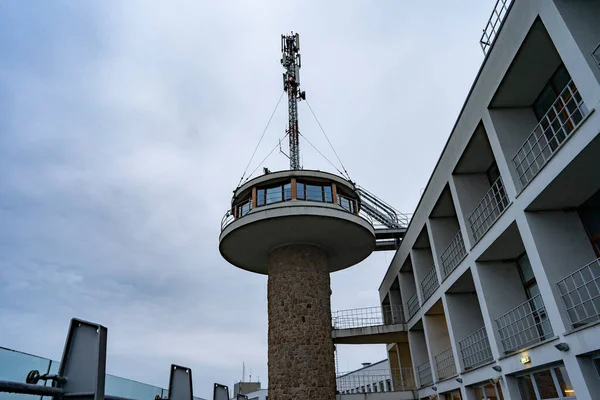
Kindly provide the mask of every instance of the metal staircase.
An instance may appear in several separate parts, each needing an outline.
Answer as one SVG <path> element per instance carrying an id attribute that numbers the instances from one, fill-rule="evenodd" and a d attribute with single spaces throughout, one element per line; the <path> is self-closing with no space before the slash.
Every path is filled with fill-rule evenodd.
<path id="1" fill-rule="evenodd" d="M 409 224 L 410 219 L 410 215 L 402 213 L 397 210 L 360 186 L 356 186 L 357 192 L 361 201 L 361 205 L 360 210 L 361 214 L 372 222 L 375 229 L 376 241 L 375 251 L 392 250 L 397 250 Z"/>

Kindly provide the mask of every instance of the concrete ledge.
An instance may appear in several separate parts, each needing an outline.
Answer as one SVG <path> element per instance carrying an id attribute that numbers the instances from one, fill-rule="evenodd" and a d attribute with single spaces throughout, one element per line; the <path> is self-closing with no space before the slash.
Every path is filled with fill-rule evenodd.
<path id="1" fill-rule="evenodd" d="M 415 399 L 416 391 L 399 391 L 395 392 L 374 392 L 368 393 L 346 394 L 336 394 L 336 400 L 411 400 Z"/>
<path id="2" fill-rule="evenodd" d="M 345 329 L 336 329 L 332 331 L 332 336 L 334 343 L 341 344 L 383 344 L 403 342 L 408 342 L 408 338 L 406 324 L 395 324 L 393 325 L 387 325 Z"/>

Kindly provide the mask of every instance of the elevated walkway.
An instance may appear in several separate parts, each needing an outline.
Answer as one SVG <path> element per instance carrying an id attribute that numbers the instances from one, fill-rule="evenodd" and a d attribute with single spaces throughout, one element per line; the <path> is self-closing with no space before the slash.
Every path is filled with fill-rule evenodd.
<path id="1" fill-rule="evenodd" d="M 371 221 L 375 229 L 376 242 L 375 251 L 393 250 L 397 250 L 406 232 L 410 219 L 410 215 L 402 213 L 397 210 L 360 186 L 356 186 L 356 192 L 360 198 L 361 202 L 360 213 Z"/>
<path id="2" fill-rule="evenodd" d="M 385 344 L 392 343 L 407 342 L 407 330 L 405 317 L 401 306 L 392 306 L 387 305 L 383 306 L 343 310 L 332 313 L 332 337 L 335 344 Z"/>

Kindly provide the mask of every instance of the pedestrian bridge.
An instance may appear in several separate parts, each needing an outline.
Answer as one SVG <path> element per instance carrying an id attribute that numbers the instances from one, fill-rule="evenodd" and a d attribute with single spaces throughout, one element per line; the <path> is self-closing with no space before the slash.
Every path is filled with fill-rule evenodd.
<path id="1" fill-rule="evenodd" d="M 381 305 L 383 306 L 342 310 L 337 311 L 332 313 L 332 337 L 335 344 L 383 344 L 403 342 L 407 342 L 407 336 L 406 321 L 403 310 L 401 305 Z"/>

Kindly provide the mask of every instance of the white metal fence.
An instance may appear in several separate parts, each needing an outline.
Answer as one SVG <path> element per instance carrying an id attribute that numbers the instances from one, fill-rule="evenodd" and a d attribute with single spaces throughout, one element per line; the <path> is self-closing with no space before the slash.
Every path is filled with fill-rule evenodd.
<path id="1" fill-rule="evenodd" d="M 600 316 L 600 257 L 585 266 L 574 272 L 557 283 L 558 290 L 560 294 L 571 323 L 573 328 L 598 320 Z"/>
<path id="2" fill-rule="evenodd" d="M 485 327 L 483 327 L 459 341 L 459 347 L 463 364 L 465 370 L 472 369 L 472 368 L 485 363 L 491 361 L 493 358 L 488 338 Z"/>
<path id="3" fill-rule="evenodd" d="M 444 279 L 449 276 L 452 271 L 457 267 L 466 255 L 466 250 L 462 234 L 459 228 L 459 230 L 442 253 L 440 257 L 441 261 L 442 271 L 443 277 Z"/>
<path id="4" fill-rule="evenodd" d="M 337 391 L 343 394 L 364 393 L 405 391 L 416 389 L 413 369 L 409 367 L 403 368 L 381 369 L 368 369 L 339 375 L 336 379 Z"/>
<path id="5" fill-rule="evenodd" d="M 440 380 L 449 378 L 457 374 L 456 366 L 451 346 L 434 356 L 436 365 L 437 375 Z"/>
<path id="6" fill-rule="evenodd" d="M 425 301 L 432 295 L 439 286 L 439 283 L 435 269 L 435 264 L 427 273 L 421 282 L 422 294 Z"/>
<path id="7" fill-rule="evenodd" d="M 421 387 L 429 385 L 433 383 L 433 379 L 432 372 L 429 360 L 428 360 L 423 363 L 417 366 L 417 371 L 419 378 L 419 382 Z"/>
<path id="8" fill-rule="evenodd" d="M 541 295 L 537 295 L 519 305 L 496 320 L 502 344 L 505 352 L 511 352 L 541 341 L 550 338 L 553 334 L 553 332 Z"/>
<path id="9" fill-rule="evenodd" d="M 332 325 L 334 329 L 347 329 L 397 324 L 405 322 L 404 314 L 402 305 L 383 305 L 381 306 L 343 310 L 332 313 Z"/>
<path id="10" fill-rule="evenodd" d="M 509 201 L 501 177 L 499 177 L 491 186 L 490 188 L 483 197 L 481 201 L 475 208 L 468 219 L 473 236 L 477 242 L 487 231 L 509 205 Z"/>
<path id="11" fill-rule="evenodd" d="M 485 55 L 493 43 L 496 37 L 501 24 L 506 16 L 508 9 L 512 0 L 497 0 L 495 6 L 487 23 L 484 29 L 480 40 L 480 44 Z"/>
<path id="12" fill-rule="evenodd" d="M 513 164 L 523 188 L 536 176 L 541 169 L 556 152 L 587 114 L 588 110 L 574 82 L 570 81 L 565 87 L 552 105 L 536 126 L 512 159 Z"/>

